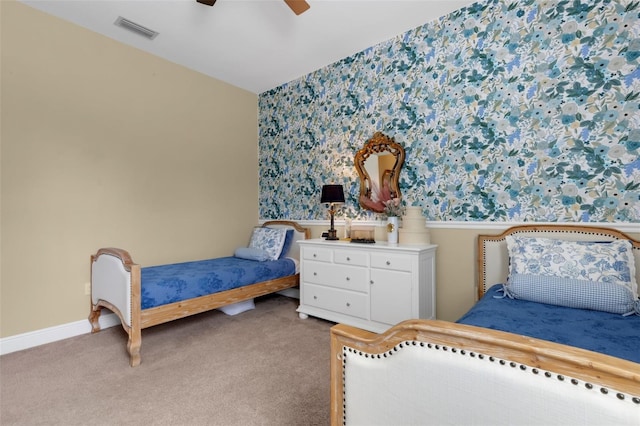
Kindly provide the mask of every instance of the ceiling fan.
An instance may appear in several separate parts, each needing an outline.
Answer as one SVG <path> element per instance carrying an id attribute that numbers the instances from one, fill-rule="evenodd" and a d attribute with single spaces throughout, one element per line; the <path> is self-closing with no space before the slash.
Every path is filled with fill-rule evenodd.
<path id="1" fill-rule="evenodd" d="M 304 0 L 284 0 L 285 2 L 296 15 L 299 15 L 309 9 L 310 5 Z M 216 3 L 216 0 L 196 0 L 197 2 L 205 5 L 212 6 Z"/>

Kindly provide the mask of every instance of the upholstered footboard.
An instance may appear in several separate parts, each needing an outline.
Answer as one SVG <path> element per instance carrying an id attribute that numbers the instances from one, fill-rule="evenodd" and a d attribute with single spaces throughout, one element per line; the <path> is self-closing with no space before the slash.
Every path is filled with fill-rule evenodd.
<path id="1" fill-rule="evenodd" d="M 331 330 L 331 376 L 332 424 L 361 425 L 477 424 L 496 425 L 530 424 L 567 425 L 640 424 L 640 364 L 567 346 L 497 331 L 434 320 L 408 320 L 379 335 L 343 325 L 334 326 Z"/>
<path id="2" fill-rule="evenodd" d="M 96 254 L 91 256 L 91 310 L 89 318 L 92 328 L 92 334 L 100 331 L 99 319 L 103 307 L 113 311 L 119 318 L 123 327 L 128 334 L 127 350 L 130 356 L 130 366 L 138 366 L 140 362 L 141 332 L 140 319 L 140 265 L 135 264 L 127 251 L 115 248 L 102 248 Z"/>

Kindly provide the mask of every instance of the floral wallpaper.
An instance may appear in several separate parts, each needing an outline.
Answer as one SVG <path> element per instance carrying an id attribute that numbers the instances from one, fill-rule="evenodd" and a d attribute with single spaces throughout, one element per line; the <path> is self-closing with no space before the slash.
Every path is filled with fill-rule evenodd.
<path id="1" fill-rule="evenodd" d="M 460 221 L 640 222 L 640 1 L 532 1 L 483 0 L 326 67 L 259 96 L 259 128 L 260 218 L 327 219 L 326 208 L 318 203 L 322 186 L 327 183 L 343 183 L 348 200 L 341 212 L 347 217 L 368 220 L 377 216 L 358 207 L 359 184 L 352 157 L 376 131 L 384 132 L 406 148 L 406 161 L 399 179 L 404 204 L 421 206 L 428 221 Z"/>

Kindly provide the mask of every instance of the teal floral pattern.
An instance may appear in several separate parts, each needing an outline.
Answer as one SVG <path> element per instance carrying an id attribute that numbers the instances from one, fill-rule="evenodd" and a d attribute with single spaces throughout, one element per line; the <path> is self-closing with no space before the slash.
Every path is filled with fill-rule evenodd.
<path id="1" fill-rule="evenodd" d="M 347 201 L 341 213 L 350 218 L 367 219 L 374 216 L 358 206 L 359 185 L 352 155 L 378 130 L 404 145 L 407 155 L 399 181 L 406 205 L 420 205 L 428 220 L 462 221 L 640 222 L 640 1 L 594 0 L 521 1 L 483 0 L 260 95 L 259 100 L 259 128 L 260 218 L 325 219 L 328 214 L 318 200 L 323 183 L 343 183 Z"/>

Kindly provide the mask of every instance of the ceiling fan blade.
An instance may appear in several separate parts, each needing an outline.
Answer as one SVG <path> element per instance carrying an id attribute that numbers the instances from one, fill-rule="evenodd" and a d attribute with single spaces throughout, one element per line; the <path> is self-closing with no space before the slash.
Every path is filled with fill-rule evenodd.
<path id="1" fill-rule="evenodd" d="M 205 5 L 212 6 L 216 3 L 216 0 L 196 0 L 197 2 Z"/>
<path id="2" fill-rule="evenodd" d="M 285 2 L 296 15 L 300 15 L 301 14 L 310 8 L 310 5 L 304 0 L 284 0 Z"/>

